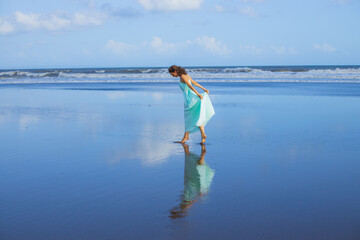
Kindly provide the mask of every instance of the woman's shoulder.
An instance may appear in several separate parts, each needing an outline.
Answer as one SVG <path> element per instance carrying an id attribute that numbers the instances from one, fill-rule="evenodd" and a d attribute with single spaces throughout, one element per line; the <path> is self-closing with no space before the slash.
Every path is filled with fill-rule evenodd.
<path id="1" fill-rule="evenodd" d="M 184 82 L 186 81 L 190 81 L 191 77 L 190 76 L 186 74 L 182 74 L 180 77 L 180 82 L 186 83 Z"/>
<path id="2" fill-rule="evenodd" d="M 181 79 L 185 81 L 189 81 L 191 78 L 188 74 L 184 74 L 180 76 Z"/>

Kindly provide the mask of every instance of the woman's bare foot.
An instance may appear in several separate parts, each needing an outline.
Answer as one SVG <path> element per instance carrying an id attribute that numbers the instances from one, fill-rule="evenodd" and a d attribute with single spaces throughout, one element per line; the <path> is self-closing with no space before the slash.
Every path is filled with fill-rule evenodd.
<path id="1" fill-rule="evenodd" d="M 179 142 L 181 143 L 185 143 L 185 141 L 186 141 L 190 138 L 188 137 L 189 136 L 185 137 Z"/>
<path id="2" fill-rule="evenodd" d="M 189 138 L 189 136 L 186 137 L 185 137 L 180 141 L 175 141 L 175 143 L 185 143 Z"/>
<path id="3" fill-rule="evenodd" d="M 207 137 L 205 133 L 203 136 L 202 134 L 202 139 L 201 144 L 204 144 L 206 140 L 206 136 Z"/>

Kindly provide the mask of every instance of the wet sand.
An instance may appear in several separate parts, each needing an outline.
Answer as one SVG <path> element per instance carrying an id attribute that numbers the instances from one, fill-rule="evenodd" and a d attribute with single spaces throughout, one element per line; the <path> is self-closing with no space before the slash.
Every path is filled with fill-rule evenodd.
<path id="1" fill-rule="evenodd" d="M 177 84 L 53 84 L 0 86 L 0 239 L 287 239 L 360 239 L 360 207 L 358 203 L 360 192 L 358 185 L 360 181 L 360 84 L 300 83 L 244 83 L 204 84 L 209 90 L 216 114 L 206 126 L 207 142 L 204 148 L 200 144 L 200 134 L 196 132 L 184 146 L 173 142 L 182 138 L 184 126 L 182 94 Z"/>

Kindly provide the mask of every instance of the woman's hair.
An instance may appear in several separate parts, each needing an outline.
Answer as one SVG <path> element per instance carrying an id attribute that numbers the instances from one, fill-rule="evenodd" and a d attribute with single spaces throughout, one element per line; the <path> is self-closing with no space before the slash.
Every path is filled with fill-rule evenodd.
<path id="1" fill-rule="evenodd" d="M 179 77 L 180 76 L 184 74 L 186 75 L 187 73 L 185 69 L 179 66 L 174 65 L 170 66 L 168 70 L 170 74 L 171 73 L 176 71 Z"/>

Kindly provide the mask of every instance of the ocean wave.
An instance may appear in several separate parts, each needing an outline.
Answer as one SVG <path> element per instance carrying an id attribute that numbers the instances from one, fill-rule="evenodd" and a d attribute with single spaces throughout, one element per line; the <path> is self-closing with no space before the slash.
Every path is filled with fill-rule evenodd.
<path id="1" fill-rule="evenodd" d="M 335 69 L 317 69 L 309 70 L 308 73 L 315 74 L 360 74 L 360 68 L 349 68 L 345 69 L 337 68 Z"/>
<path id="2" fill-rule="evenodd" d="M 173 83 L 177 84 L 178 82 L 177 80 L 161 79 L 163 80 L 155 79 L 146 79 L 124 80 L 96 80 L 98 79 L 92 80 L 68 80 L 70 79 L 64 80 L 41 80 L 27 79 L 29 80 L 11 81 L 6 81 L 0 80 L 0 85 L 23 84 L 70 84 L 79 83 L 83 84 L 100 83 L 157 83 Z M 360 80 L 328 80 L 298 79 L 252 79 L 248 80 L 240 79 L 208 79 L 204 80 L 200 80 L 197 82 L 206 83 L 355 83 L 360 84 Z"/>
<path id="3" fill-rule="evenodd" d="M 0 72 L 0 79 L 3 78 L 27 78 L 38 77 L 36 78 L 43 77 L 57 77 L 59 76 L 59 72 L 54 71 L 52 72 L 38 72 L 20 71 L 6 71 L 4 72 Z"/>
<path id="4" fill-rule="evenodd" d="M 238 67 L 236 68 L 226 68 L 222 70 L 223 72 L 228 73 L 246 73 L 251 72 L 257 70 L 255 69 L 254 69 L 246 67 Z"/>
<path id="5" fill-rule="evenodd" d="M 360 67 L 345 68 L 343 67 L 321 68 L 299 67 L 198 67 L 188 68 L 189 73 L 194 80 L 204 81 L 255 81 L 259 80 L 264 81 L 311 81 L 324 81 L 328 80 L 333 81 L 360 81 Z M 132 81 L 130 82 L 142 81 L 147 82 L 158 81 L 172 81 L 173 79 L 168 73 L 166 68 L 122 68 L 118 69 L 115 68 L 111 69 L 58 69 L 54 70 L 50 69 L 46 70 L 8 70 L 0 71 L 0 83 L 19 82 L 76 82 L 85 82 L 90 81 L 109 82 L 113 81 L 117 82 Z"/>
<path id="6" fill-rule="evenodd" d="M 297 74 L 291 73 L 280 73 L 267 72 L 259 70 L 258 71 L 254 71 L 244 74 L 233 73 L 229 74 L 220 73 L 212 74 L 206 73 L 208 74 L 193 74 L 189 73 L 193 79 L 197 80 L 216 79 L 289 79 L 342 79 L 346 80 L 351 79 L 360 79 L 360 74 L 338 74 L 320 73 L 322 74 L 308 73 Z M 102 79 L 106 80 L 111 79 L 125 79 L 129 80 L 144 79 L 166 79 L 173 78 L 167 74 L 126 74 L 104 73 L 99 74 L 91 73 L 65 73 L 61 72 L 59 73 L 46 73 L 36 74 L 32 73 L 20 74 L 10 76 L 1 76 L 0 80 L 41 79 L 53 79 L 54 81 L 59 78 L 62 79 Z"/>

